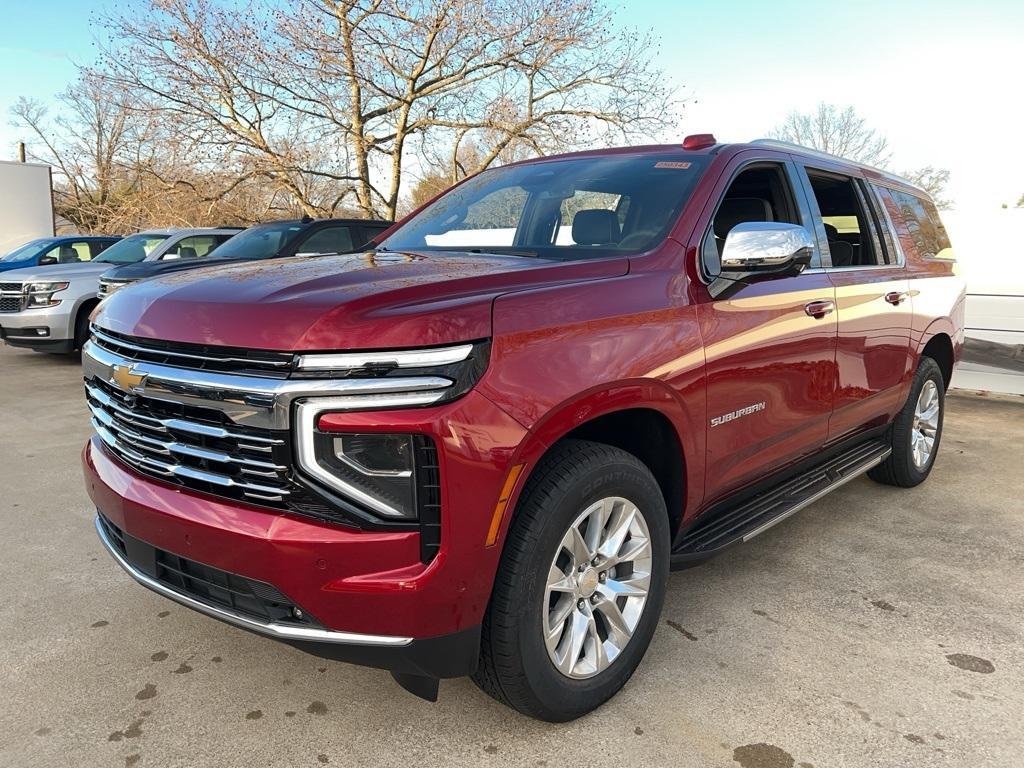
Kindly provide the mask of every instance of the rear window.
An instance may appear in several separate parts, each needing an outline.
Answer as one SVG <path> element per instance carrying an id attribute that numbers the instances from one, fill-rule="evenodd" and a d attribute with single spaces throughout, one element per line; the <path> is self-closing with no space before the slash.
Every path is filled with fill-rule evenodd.
<path id="1" fill-rule="evenodd" d="M 900 232 L 905 249 L 908 241 L 920 256 L 934 258 L 953 258 L 951 244 L 936 207 L 931 201 L 903 191 L 882 188 L 878 189 L 893 219 L 897 221 L 902 220 L 907 232 Z M 894 210 L 897 215 L 893 216 Z"/>
<path id="2" fill-rule="evenodd" d="M 682 153 L 569 158 L 489 170 L 452 189 L 401 227 L 381 244 L 384 249 L 429 251 L 442 249 L 515 254 L 554 259 L 583 259 L 642 252 L 656 246 L 666 235 L 689 198 L 704 167 L 705 158 Z"/>

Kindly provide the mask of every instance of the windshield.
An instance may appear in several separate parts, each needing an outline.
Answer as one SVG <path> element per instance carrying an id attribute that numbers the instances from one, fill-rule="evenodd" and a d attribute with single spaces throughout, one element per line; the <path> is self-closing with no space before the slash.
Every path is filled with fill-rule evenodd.
<path id="1" fill-rule="evenodd" d="M 382 242 L 382 250 L 463 250 L 514 253 L 553 259 L 584 259 L 641 252 L 652 248 L 666 236 L 692 191 L 704 165 L 704 158 L 678 152 L 659 154 L 629 154 L 572 158 L 487 170 L 444 195 Z"/>
<path id="2" fill-rule="evenodd" d="M 93 260 L 94 262 L 120 264 L 136 263 L 143 260 L 163 241 L 167 239 L 170 235 L 158 234 L 136 234 L 118 241 L 103 251 L 102 255 Z"/>
<path id="3" fill-rule="evenodd" d="M 30 241 L 1 257 L 0 262 L 10 262 L 19 261 L 27 257 L 45 245 L 53 241 L 52 238 L 41 238 Z"/>
<path id="4" fill-rule="evenodd" d="M 260 259 L 270 258 L 277 255 L 306 225 L 296 222 L 279 222 L 251 227 L 236 235 L 219 247 L 211 254 L 211 258 Z"/>

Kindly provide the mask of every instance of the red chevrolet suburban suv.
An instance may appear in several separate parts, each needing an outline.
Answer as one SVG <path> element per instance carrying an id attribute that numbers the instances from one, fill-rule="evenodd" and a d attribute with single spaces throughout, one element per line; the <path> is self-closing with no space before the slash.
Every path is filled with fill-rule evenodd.
<path id="1" fill-rule="evenodd" d="M 927 478 L 942 436 L 944 396 L 963 344 L 964 289 L 934 205 L 922 190 L 883 172 L 775 141 L 726 146 L 702 134 L 682 144 L 591 151 L 506 165 L 466 179 L 383 234 L 363 253 L 228 265 L 139 283 L 112 295 L 96 312 L 82 364 L 95 435 L 84 448 L 85 477 L 101 541 L 136 581 L 199 612 L 319 655 L 389 669 L 401 686 L 436 700 L 439 679 L 469 675 L 491 696 L 531 716 L 558 722 L 583 715 L 613 696 L 636 670 L 657 626 L 670 568 L 690 566 L 749 539 L 862 473 L 881 483 L 911 488 Z"/>

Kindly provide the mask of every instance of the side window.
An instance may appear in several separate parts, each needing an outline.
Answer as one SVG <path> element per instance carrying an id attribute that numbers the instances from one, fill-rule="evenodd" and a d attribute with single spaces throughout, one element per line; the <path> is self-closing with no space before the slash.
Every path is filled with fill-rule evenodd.
<path id="1" fill-rule="evenodd" d="M 881 265 L 886 262 L 865 198 L 855 179 L 843 176 L 821 173 L 808 169 L 808 176 L 826 233 L 832 266 L 836 268 L 845 268 Z"/>
<path id="2" fill-rule="evenodd" d="M 219 236 L 209 235 L 185 237 L 170 248 L 161 258 L 165 259 L 182 258 L 180 259 L 201 258 L 206 256 L 223 241 Z"/>
<path id="3" fill-rule="evenodd" d="M 350 226 L 331 226 L 320 229 L 307 238 L 298 248 L 297 253 L 304 254 L 323 254 L 346 253 L 351 252 L 354 248 Z"/>
<path id="4" fill-rule="evenodd" d="M 748 222 L 775 222 L 801 224 L 799 215 L 788 176 L 782 166 L 774 164 L 757 164 L 742 170 L 729 185 L 713 217 L 702 244 L 702 263 L 706 275 L 712 276 L 720 274 L 721 254 L 728 234 L 736 225 Z"/>
<path id="5" fill-rule="evenodd" d="M 40 258 L 40 264 L 63 264 L 84 262 L 91 260 L 92 254 L 87 241 L 68 242 L 55 246 L 44 253 Z"/>
<path id="6" fill-rule="evenodd" d="M 387 226 L 376 225 L 372 226 L 362 225 L 360 228 L 362 233 L 360 247 L 364 246 L 391 227 Z"/>
<path id="7" fill-rule="evenodd" d="M 90 241 L 89 246 L 91 250 L 92 257 L 94 258 L 102 253 L 102 252 L 116 241 L 100 240 L 98 241 Z"/>
<path id="8" fill-rule="evenodd" d="M 952 257 L 950 241 L 935 206 L 931 201 L 920 198 L 910 193 L 896 190 L 886 190 L 894 206 L 907 229 L 907 235 L 918 255 L 928 258 L 948 258 Z"/>

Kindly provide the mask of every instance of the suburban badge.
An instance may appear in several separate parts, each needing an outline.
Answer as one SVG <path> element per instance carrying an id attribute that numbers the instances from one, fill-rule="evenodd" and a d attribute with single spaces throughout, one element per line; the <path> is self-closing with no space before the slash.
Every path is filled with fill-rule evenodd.
<path id="1" fill-rule="evenodd" d="M 744 407 L 723 415 L 712 418 L 710 423 L 712 427 L 720 426 L 731 421 L 757 412 L 765 409 L 766 403 L 762 401 L 757 403 Z"/>

